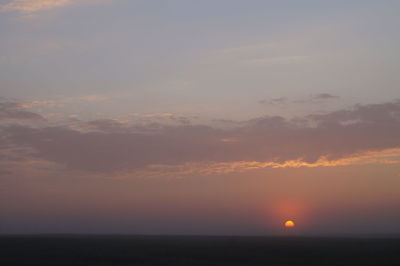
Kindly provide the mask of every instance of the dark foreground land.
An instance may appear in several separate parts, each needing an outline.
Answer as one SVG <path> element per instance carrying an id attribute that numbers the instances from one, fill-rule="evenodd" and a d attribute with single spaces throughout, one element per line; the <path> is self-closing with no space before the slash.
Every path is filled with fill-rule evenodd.
<path id="1" fill-rule="evenodd" d="M 277 237 L 167 237 L 145 236 L 0 236 L 0 266 L 26 265 L 79 266 L 94 265 L 98 266 L 113 265 L 121 266 L 125 265 L 190 266 L 217 266 L 286 265 L 290 266 L 299 265 L 400 265 L 400 239 L 367 239 L 333 238 Z"/>

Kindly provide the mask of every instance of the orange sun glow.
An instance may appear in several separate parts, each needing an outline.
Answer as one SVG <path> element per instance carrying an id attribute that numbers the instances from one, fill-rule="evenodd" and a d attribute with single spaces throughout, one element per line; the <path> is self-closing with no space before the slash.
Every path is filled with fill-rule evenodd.
<path id="1" fill-rule="evenodd" d="M 284 225 L 286 228 L 292 228 L 296 225 L 295 224 L 293 221 L 289 220 L 285 222 Z"/>

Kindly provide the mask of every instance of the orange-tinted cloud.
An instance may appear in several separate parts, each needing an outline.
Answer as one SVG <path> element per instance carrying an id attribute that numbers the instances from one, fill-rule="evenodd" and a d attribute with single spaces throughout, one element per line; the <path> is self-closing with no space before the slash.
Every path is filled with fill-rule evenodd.
<path id="1" fill-rule="evenodd" d="M 395 156 L 388 156 L 388 152 L 396 151 L 399 146 L 398 138 L 400 134 L 400 101 L 382 104 L 360 105 L 348 110 L 342 110 L 322 115 L 314 115 L 295 120 L 290 120 L 280 117 L 263 117 L 242 122 L 229 128 L 184 124 L 167 125 L 160 123 L 139 124 L 126 121 L 103 119 L 86 122 L 80 121 L 79 128 L 69 125 L 32 127 L 25 125 L 4 125 L 1 133 L 5 136 L 4 141 L 10 145 L 32 150 L 30 156 L 58 163 L 70 169 L 99 172 L 132 172 L 146 170 L 171 172 L 211 174 L 237 172 L 263 168 L 310 167 L 338 166 L 353 164 L 378 163 L 399 163 Z"/>
<path id="2" fill-rule="evenodd" d="M 61 7 L 69 4 L 73 1 L 69 0 L 14 0 L 0 7 L 0 10 L 5 11 L 15 11 L 23 13 L 30 13 Z"/>
<path id="3" fill-rule="evenodd" d="M 191 175 L 205 175 L 222 174 L 237 173 L 268 168 L 299 168 L 304 167 L 308 168 L 323 167 L 376 164 L 400 164 L 400 148 L 395 148 L 378 151 L 370 151 L 358 154 L 354 154 L 347 157 L 335 160 L 329 160 L 325 157 L 320 157 L 317 161 L 310 163 L 299 159 L 280 162 L 268 161 L 267 162 L 251 161 L 221 162 L 189 163 L 178 165 L 148 165 L 147 169 L 133 174 L 139 176 L 160 177 L 164 176 L 169 177 L 179 177 Z"/>

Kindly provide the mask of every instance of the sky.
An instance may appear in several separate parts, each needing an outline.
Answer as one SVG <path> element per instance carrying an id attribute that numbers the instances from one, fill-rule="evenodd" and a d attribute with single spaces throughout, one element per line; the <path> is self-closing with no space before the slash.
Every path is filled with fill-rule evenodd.
<path id="1" fill-rule="evenodd" d="M 0 0 L 0 234 L 75 233 L 242 235 L 400 235 L 400 68 L 399 1 L 348 0 L 344 1 L 286 0 Z M 293 220 L 297 226 L 289 229 L 282 227 L 286 220 Z"/>

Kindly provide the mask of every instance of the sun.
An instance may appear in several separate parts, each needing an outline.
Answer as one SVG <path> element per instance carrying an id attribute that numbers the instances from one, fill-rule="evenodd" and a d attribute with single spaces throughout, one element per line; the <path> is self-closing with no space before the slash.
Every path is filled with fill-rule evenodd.
<path id="1" fill-rule="evenodd" d="M 286 228 L 291 228 L 295 227 L 295 223 L 293 221 L 289 220 L 285 222 L 284 225 Z"/>

